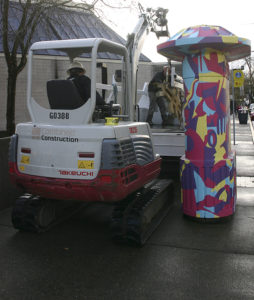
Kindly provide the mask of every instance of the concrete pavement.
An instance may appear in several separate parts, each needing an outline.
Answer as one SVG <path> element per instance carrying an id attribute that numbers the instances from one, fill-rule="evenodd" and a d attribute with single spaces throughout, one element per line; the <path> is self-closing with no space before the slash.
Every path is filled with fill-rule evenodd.
<path id="1" fill-rule="evenodd" d="M 236 136 L 237 172 L 238 197 L 236 211 L 231 221 L 215 224 L 200 224 L 189 220 L 183 217 L 181 212 L 179 194 L 173 208 L 143 248 L 136 248 L 115 244 L 111 241 L 108 227 L 111 213 L 111 207 L 106 205 L 89 205 L 68 220 L 56 226 L 49 232 L 41 234 L 30 234 L 18 232 L 11 226 L 9 209 L 0 213 L 0 300 L 81 299 L 136 299 L 140 300 L 154 299 L 158 300 L 171 299 L 254 299 L 254 148 L 250 124 L 241 125 L 236 122 Z"/>

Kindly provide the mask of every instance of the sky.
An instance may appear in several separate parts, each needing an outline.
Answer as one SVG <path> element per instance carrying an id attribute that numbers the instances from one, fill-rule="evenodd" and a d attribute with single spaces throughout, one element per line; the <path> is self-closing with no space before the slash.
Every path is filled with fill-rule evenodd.
<path id="1" fill-rule="evenodd" d="M 171 36 L 184 28 L 197 25 L 216 25 L 221 26 L 230 31 L 237 36 L 246 38 L 251 40 L 253 51 L 254 49 L 254 0 L 214 0 L 210 1 L 198 0 L 155 0 L 140 0 L 140 2 L 144 8 L 150 7 L 155 9 L 161 7 L 169 10 L 167 15 L 168 23 L 168 28 Z M 125 9 L 123 10 L 112 10 L 110 17 L 113 23 L 109 25 L 124 38 L 126 38 L 127 34 L 132 32 L 138 20 L 139 13 L 134 10 Z M 158 54 L 156 50 L 157 45 L 168 39 L 164 38 L 157 39 L 154 33 L 150 33 L 145 42 L 142 52 L 153 61 L 156 62 L 166 61 L 166 58 Z"/>

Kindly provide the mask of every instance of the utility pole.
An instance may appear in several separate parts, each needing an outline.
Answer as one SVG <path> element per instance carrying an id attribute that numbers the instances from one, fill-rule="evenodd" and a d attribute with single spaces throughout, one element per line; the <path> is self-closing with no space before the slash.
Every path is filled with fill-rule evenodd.
<path id="1" fill-rule="evenodd" d="M 235 146 L 235 104 L 234 89 L 234 73 L 232 68 L 231 74 L 232 88 L 232 102 L 233 106 L 232 104 L 233 108 L 232 106 L 233 112 L 233 141 Z"/>

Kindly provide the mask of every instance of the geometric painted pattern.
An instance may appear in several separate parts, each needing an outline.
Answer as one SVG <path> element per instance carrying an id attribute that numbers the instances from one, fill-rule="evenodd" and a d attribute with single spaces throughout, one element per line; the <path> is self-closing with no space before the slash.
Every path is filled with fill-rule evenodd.
<path id="1" fill-rule="evenodd" d="M 222 27 L 202 25 L 188 28 L 181 31 L 166 42 L 158 46 L 158 52 L 172 59 L 182 61 L 185 96 L 184 108 L 185 136 L 185 154 L 181 159 L 180 169 L 181 183 L 181 197 L 183 213 L 196 218 L 219 218 L 231 215 L 235 212 L 236 194 L 236 173 L 235 154 L 231 151 L 230 130 L 229 87 L 229 70 L 228 61 L 249 55 L 250 51 L 250 41 L 237 37 Z"/>
<path id="2" fill-rule="evenodd" d="M 185 155 L 181 160 L 181 180 L 183 212 L 194 217 L 207 218 L 215 218 L 227 216 L 233 214 L 236 200 L 235 169 L 235 155 L 231 152 L 230 133 L 230 124 L 229 101 L 228 86 L 229 82 L 228 77 L 228 64 L 223 54 L 220 51 L 209 48 L 201 50 L 201 53 L 186 56 L 183 63 L 183 73 L 185 93 L 184 113 L 185 125 Z"/>

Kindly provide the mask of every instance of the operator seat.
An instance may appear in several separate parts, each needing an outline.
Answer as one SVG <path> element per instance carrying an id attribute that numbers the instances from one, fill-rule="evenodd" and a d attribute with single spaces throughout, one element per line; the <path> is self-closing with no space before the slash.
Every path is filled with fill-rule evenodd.
<path id="1" fill-rule="evenodd" d="M 63 109 L 70 110 L 78 108 L 84 104 L 84 102 L 79 94 L 77 89 L 73 82 L 70 80 L 51 80 L 47 82 L 47 92 L 49 103 L 51 109 Z"/>

